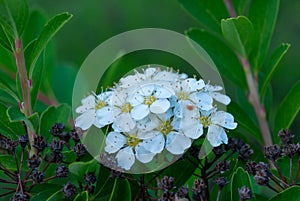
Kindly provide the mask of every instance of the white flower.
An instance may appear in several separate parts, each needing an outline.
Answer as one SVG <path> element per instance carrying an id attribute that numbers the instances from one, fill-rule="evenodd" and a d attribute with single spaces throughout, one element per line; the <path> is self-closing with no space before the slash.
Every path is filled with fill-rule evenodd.
<path id="1" fill-rule="evenodd" d="M 217 91 L 221 91 L 223 88 L 220 86 L 214 86 L 207 84 L 205 87 L 205 91 L 207 91 L 210 96 L 217 101 L 224 104 L 224 105 L 228 105 L 231 101 L 231 99 L 226 95 L 220 93 Z"/>
<path id="2" fill-rule="evenodd" d="M 164 113 L 169 109 L 170 105 L 170 103 L 168 99 L 169 98 L 173 95 L 173 92 L 166 88 L 159 85 L 153 84 L 145 84 L 147 85 L 140 86 L 138 90 L 129 98 L 129 102 L 133 107 L 131 111 L 131 117 L 135 120 L 140 120 L 144 118 L 149 115 L 150 111 L 151 112 L 155 114 L 160 114 Z"/>
<path id="3" fill-rule="evenodd" d="M 200 91 L 204 89 L 205 85 L 204 81 L 200 79 L 201 80 L 197 80 L 193 78 L 187 78 L 189 79 L 184 79 L 177 82 L 175 88 L 177 103 L 175 106 L 174 112 L 177 117 L 182 117 L 183 113 L 184 112 L 182 111 L 187 109 L 187 107 L 192 106 L 192 107 L 196 106 L 200 109 L 204 110 L 208 110 L 212 109 L 212 103 L 213 101 L 209 94 L 201 92 Z"/>
<path id="4" fill-rule="evenodd" d="M 113 95 L 112 96 L 112 107 L 114 122 L 120 130 L 124 132 L 128 132 L 135 128 L 136 123 L 135 120 L 133 120 L 130 114 L 131 111 L 133 107 L 132 106 L 128 101 L 128 93 L 126 89 L 122 89 L 120 90 L 115 90 Z"/>
<path id="5" fill-rule="evenodd" d="M 112 113 L 110 107 L 110 96 L 111 96 L 113 92 L 105 92 L 98 95 L 93 94 L 81 100 L 82 104 L 82 105 L 76 108 L 76 112 L 82 114 L 75 119 L 75 125 L 76 127 L 80 127 L 81 129 L 86 130 L 92 126 L 93 125 L 97 126 L 96 127 L 100 128 L 113 122 Z"/>
<path id="6" fill-rule="evenodd" d="M 156 128 L 147 132 L 143 133 L 140 134 L 140 138 L 144 140 L 143 141 L 142 143 L 144 148 L 149 151 L 156 154 L 162 152 L 165 147 L 170 153 L 171 153 L 175 155 L 182 154 L 183 154 L 185 150 L 191 146 L 191 139 L 187 137 L 182 133 L 178 131 L 178 127 L 177 122 L 172 121 L 173 117 L 171 117 L 168 115 L 155 115 L 151 116 L 158 119 L 153 119 L 152 122 L 157 122 L 156 127 Z"/>
<path id="7" fill-rule="evenodd" d="M 105 151 L 110 154 L 115 153 L 117 152 L 116 157 L 119 166 L 125 170 L 129 170 L 135 162 L 135 158 L 141 162 L 143 163 L 147 163 L 151 161 L 155 155 L 155 154 L 148 151 L 143 147 L 142 141 L 143 140 L 139 139 L 138 134 L 136 130 L 131 131 L 133 132 L 128 133 L 124 133 L 113 131 L 115 132 L 110 132 L 106 138 L 106 142 Z"/>
<path id="8" fill-rule="evenodd" d="M 185 117 L 181 120 L 180 128 L 184 134 L 191 137 L 190 134 L 195 135 L 193 139 L 199 136 L 200 137 L 203 133 L 203 128 L 208 128 L 207 134 L 207 138 L 210 143 L 213 147 L 216 147 L 223 143 L 227 144 L 228 140 L 226 133 L 224 128 L 229 129 L 234 129 L 237 127 L 237 123 L 234 120 L 233 116 L 229 113 L 222 111 L 217 111 L 213 110 L 209 111 L 202 111 L 200 112 L 196 110 L 194 111 L 189 111 L 185 113 Z"/>

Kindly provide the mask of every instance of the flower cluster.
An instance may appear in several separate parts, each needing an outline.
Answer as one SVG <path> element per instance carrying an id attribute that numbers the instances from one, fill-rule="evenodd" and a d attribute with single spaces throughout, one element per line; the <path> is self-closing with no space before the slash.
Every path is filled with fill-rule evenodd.
<path id="1" fill-rule="evenodd" d="M 180 74 L 171 70 L 162 70 L 150 67 L 140 72 L 136 71 L 135 74 L 121 78 L 114 88 L 98 95 L 94 94 L 90 95 L 82 100 L 82 105 L 77 108 L 76 112 L 81 114 L 75 119 L 75 126 L 86 130 L 93 125 L 99 128 L 112 124 L 112 131 L 107 134 L 106 141 L 105 151 L 110 154 L 116 154 L 116 158 L 119 166 L 126 170 L 130 170 L 136 159 L 144 164 L 152 161 L 153 157 L 165 150 L 174 155 L 180 155 L 191 146 L 193 140 L 197 139 L 204 134 L 204 129 L 207 129 L 207 139 L 213 147 L 218 146 L 223 143 L 227 144 L 228 140 L 226 133 L 226 129 L 235 129 L 237 125 L 232 115 L 224 111 L 219 111 L 214 101 L 226 105 L 230 103 L 230 98 L 220 92 L 223 87 L 206 84 L 202 79 L 190 78 L 185 74 Z"/>

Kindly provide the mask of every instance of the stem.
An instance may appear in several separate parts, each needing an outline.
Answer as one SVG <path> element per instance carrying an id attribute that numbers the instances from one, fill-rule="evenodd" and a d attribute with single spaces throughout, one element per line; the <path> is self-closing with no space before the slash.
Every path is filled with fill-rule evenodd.
<path id="1" fill-rule="evenodd" d="M 292 185 L 293 179 L 292 172 L 293 162 L 293 158 L 291 154 L 290 159 L 290 185 Z"/>
<path id="2" fill-rule="evenodd" d="M 237 55 L 243 67 L 244 72 L 246 77 L 249 93 L 248 99 L 249 101 L 253 106 L 259 125 L 262 136 L 264 141 L 264 146 L 269 146 L 273 145 L 270 131 L 269 126 L 266 119 L 266 115 L 264 107 L 260 102 L 259 99 L 259 95 L 257 90 L 257 86 L 256 82 L 253 77 L 250 66 L 249 62 L 246 58 L 242 57 L 239 55 Z"/>
<path id="3" fill-rule="evenodd" d="M 15 41 L 15 49 L 14 54 L 16 61 L 16 63 L 20 80 L 22 91 L 22 96 L 24 105 L 21 103 L 20 105 L 22 106 L 21 109 L 25 116 L 27 117 L 31 115 L 32 114 L 32 110 L 30 92 L 30 88 L 29 81 L 26 68 L 25 63 L 24 53 L 22 45 L 22 40 L 18 37 Z M 33 145 L 35 132 L 28 127 L 27 126 L 27 131 L 29 139 L 30 147 L 31 148 L 30 155 L 36 154 L 37 150 L 31 145 Z"/>
<path id="4" fill-rule="evenodd" d="M 278 191 L 273 187 L 269 184 L 267 184 L 267 188 L 268 186 L 269 188 L 277 193 L 279 193 L 279 191 Z"/>
<path id="5" fill-rule="evenodd" d="M 266 115 L 264 107 L 260 102 L 259 96 L 257 88 L 257 81 L 255 80 L 253 75 L 251 71 L 250 65 L 248 59 L 243 57 L 237 53 L 236 54 L 239 60 L 242 65 L 246 78 L 247 83 L 249 91 L 248 101 L 249 99 L 249 101 L 252 105 L 255 111 L 256 116 L 259 124 L 260 130 L 261 133 L 264 141 L 264 146 L 268 146 L 272 145 L 272 140 L 270 131 L 269 126 L 266 119 Z M 233 8 L 231 0 L 224 0 L 224 3 L 230 15 L 230 17 L 236 17 L 236 14 Z"/>
<path id="6" fill-rule="evenodd" d="M 222 188 L 219 187 L 218 190 L 218 192 L 216 200 L 217 201 L 221 200 L 220 199 L 221 192 Z"/>
<path id="7" fill-rule="evenodd" d="M 280 169 L 277 164 L 274 160 L 271 160 L 272 163 L 276 169 L 281 179 L 286 183 L 286 179 L 283 175 Z"/>
<path id="8" fill-rule="evenodd" d="M 294 184 L 297 184 L 298 180 L 300 165 L 300 155 L 298 152 L 298 160 L 296 174 Z"/>
<path id="9" fill-rule="evenodd" d="M 231 0 L 224 0 L 224 3 L 227 9 L 230 16 L 231 17 L 236 17 L 236 13 L 232 5 Z"/>

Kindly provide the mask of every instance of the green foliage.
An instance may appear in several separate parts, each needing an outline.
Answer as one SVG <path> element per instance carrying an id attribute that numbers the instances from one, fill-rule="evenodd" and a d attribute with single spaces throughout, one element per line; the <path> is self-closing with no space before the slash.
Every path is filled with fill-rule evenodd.
<path id="1" fill-rule="evenodd" d="M 253 32 L 254 32 L 252 23 L 251 23 L 247 17 L 243 16 L 240 16 L 236 18 L 222 19 L 221 24 L 222 32 L 224 37 L 233 48 L 242 56 L 246 58 L 251 48 L 250 45 L 252 45 Z"/>
<path id="2" fill-rule="evenodd" d="M 292 187 L 291 187 L 281 192 L 270 199 L 268 200 L 271 201 L 283 201 L 287 200 L 300 201 L 300 187 L 298 186 L 294 186 Z"/>
<path id="3" fill-rule="evenodd" d="M 250 179 L 249 174 L 240 167 L 233 173 L 233 175 L 231 179 L 231 201 L 238 201 L 240 200 L 238 195 L 239 191 L 238 190 L 243 186 L 245 186 L 251 189 L 252 193 L 253 191 L 252 184 Z M 254 196 L 253 200 L 256 200 Z"/>
<path id="4" fill-rule="evenodd" d="M 281 103 L 277 111 L 275 118 L 275 124 L 274 133 L 277 134 L 280 129 L 285 128 L 289 128 L 293 122 L 300 110 L 300 81 L 298 81 L 292 88 Z"/>

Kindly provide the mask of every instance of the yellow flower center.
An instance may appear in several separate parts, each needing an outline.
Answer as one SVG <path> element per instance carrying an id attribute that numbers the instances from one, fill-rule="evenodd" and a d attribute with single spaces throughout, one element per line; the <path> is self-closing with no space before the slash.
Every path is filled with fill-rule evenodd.
<path id="1" fill-rule="evenodd" d="M 97 101 L 95 105 L 95 109 L 98 110 L 106 106 L 107 105 L 104 101 L 100 100 L 101 101 Z"/>
<path id="2" fill-rule="evenodd" d="M 177 96 L 178 100 L 188 100 L 189 98 L 189 93 L 188 92 L 180 91 L 177 93 Z"/>
<path id="3" fill-rule="evenodd" d="M 133 107 L 130 105 L 131 104 L 127 102 L 125 103 L 121 106 L 121 111 L 124 113 L 129 113 Z"/>
<path id="4" fill-rule="evenodd" d="M 128 135 L 127 138 L 127 145 L 132 146 L 130 147 L 135 147 L 140 141 L 136 136 L 132 135 Z"/>
<path id="5" fill-rule="evenodd" d="M 171 132 L 172 128 L 173 128 L 171 124 L 171 121 L 169 120 L 167 121 L 165 121 L 161 122 L 158 128 L 159 131 L 165 135 L 166 135 Z"/>
<path id="6" fill-rule="evenodd" d="M 211 123 L 210 119 L 208 118 L 210 117 L 205 116 L 201 116 L 199 119 L 204 128 L 207 128 Z"/>
<path id="7" fill-rule="evenodd" d="M 149 105 L 150 106 L 153 102 L 157 101 L 156 100 L 155 96 L 151 95 L 152 96 L 148 96 L 144 97 L 144 104 Z"/>

